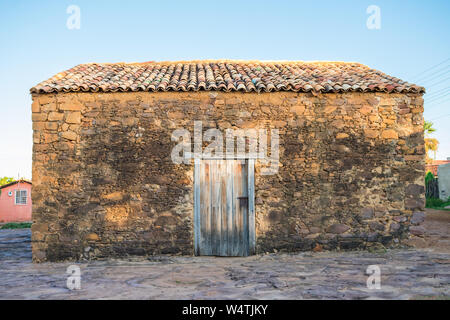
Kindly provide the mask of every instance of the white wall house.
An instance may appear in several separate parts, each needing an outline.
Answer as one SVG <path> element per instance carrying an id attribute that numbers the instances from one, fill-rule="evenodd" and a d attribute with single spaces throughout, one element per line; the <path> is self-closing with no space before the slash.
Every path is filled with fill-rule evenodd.
<path id="1" fill-rule="evenodd" d="M 444 200 L 444 201 L 448 199 L 450 196 L 450 163 L 446 164 L 445 164 L 438 166 L 438 175 L 439 193 L 440 199 Z"/>

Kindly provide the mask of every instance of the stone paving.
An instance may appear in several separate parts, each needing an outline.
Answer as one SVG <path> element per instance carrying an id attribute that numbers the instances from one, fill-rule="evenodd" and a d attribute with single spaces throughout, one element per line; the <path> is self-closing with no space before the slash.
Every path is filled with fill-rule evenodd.
<path id="1" fill-rule="evenodd" d="M 429 249 L 398 249 L 385 252 L 371 253 L 366 251 L 350 252 L 311 252 L 291 254 L 269 254 L 243 258 L 196 257 L 178 256 L 159 256 L 148 259 L 142 258 L 77 263 L 81 270 L 81 289 L 72 291 L 66 287 L 67 268 L 72 262 L 31 264 L 30 236 L 29 228 L 21 230 L 0 230 L 0 299 L 423 299 L 448 299 L 450 295 L 450 252 L 435 252 Z M 381 268 L 381 289 L 368 289 L 366 283 L 368 275 L 365 274 L 367 267 L 375 264 Z"/>

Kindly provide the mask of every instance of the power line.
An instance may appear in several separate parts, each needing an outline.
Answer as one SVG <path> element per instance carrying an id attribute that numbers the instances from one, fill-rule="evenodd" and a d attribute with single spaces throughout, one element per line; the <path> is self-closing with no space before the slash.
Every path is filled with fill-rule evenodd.
<path id="1" fill-rule="evenodd" d="M 450 87 L 445 87 L 447 88 L 443 88 L 437 91 L 433 92 L 429 94 L 426 94 L 426 98 L 430 98 L 437 95 L 441 94 L 443 92 L 447 92 L 445 91 L 450 89 Z"/>
<path id="2" fill-rule="evenodd" d="M 434 118 L 433 118 L 427 121 L 431 121 L 439 119 L 445 118 L 449 116 L 450 116 L 450 114 L 445 114 L 447 115 L 442 115 L 438 117 Z"/>
<path id="3" fill-rule="evenodd" d="M 434 72 L 424 74 L 421 76 L 414 78 L 417 81 L 422 81 L 422 80 L 430 77 L 431 76 L 435 75 L 437 73 L 441 73 L 443 71 L 447 70 L 447 69 L 450 65 L 450 64 L 447 64 L 435 70 L 432 71 Z"/>
<path id="4" fill-rule="evenodd" d="M 449 93 L 447 93 L 443 95 L 435 97 L 430 100 L 428 100 L 428 102 L 432 102 L 437 101 L 449 95 L 450 95 L 450 91 Z"/>
<path id="5" fill-rule="evenodd" d="M 439 96 L 448 93 L 446 92 L 450 92 L 450 88 L 444 88 L 446 89 L 441 91 L 441 92 L 427 96 L 424 97 L 424 98 L 429 100 L 432 99 L 439 97 Z"/>
<path id="6" fill-rule="evenodd" d="M 450 100 L 443 100 L 445 101 L 437 102 L 436 101 L 430 104 L 431 105 L 426 104 L 426 110 L 428 110 L 434 108 L 436 106 L 444 104 L 448 102 Z"/>
<path id="7" fill-rule="evenodd" d="M 411 78 L 412 79 L 416 79 L 424 74 L 429 71 L 435 68 L 436 67 L 441 65 L 450 60 L 450 58 L 449 58 L 445 60 L 425 70 L 419 74 Z"/>
<path id="8" fill-rule="evenodd" d="M 445 100 L 448 99 L 447 97 L 446 99 L 442 101 L 440 101 L 436 100 L 431 102 L 427 102 L 427 107 L 430 107 L 428 108 L 433 107 L 438 105 L 442 105 L 444 104 L 449 100 Z"/>
<path id="9" fill-rule="evenodd" d="M 445 79 L 428 86 L 429 87 L 431 87 L 441 83 L 443 83 L 448 80 L 450 79 L 450 77 L 449 77 Z"/>
<path id="10" fill-rule="evenodd" d="M 426 83 L 428 81 L 435 80 L 433 79 L 439 78 L 446 75 L 449 72 L 448 67 L 450 66 L 446 66 L 444 70 L 443 68 L 443 72 L 439 71 L 436 73 L 431 74 L 425 77 L 420 79 L 421 80 L 417 80 L 414 82 L 419 82 Z M 427 79 L 426 81 L 424 80 Z"/>

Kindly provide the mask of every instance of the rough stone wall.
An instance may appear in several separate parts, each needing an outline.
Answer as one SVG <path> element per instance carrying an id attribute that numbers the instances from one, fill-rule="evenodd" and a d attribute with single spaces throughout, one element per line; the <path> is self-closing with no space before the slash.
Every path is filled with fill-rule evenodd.
<path id="1" fill-rule="evenodd" d="M 33 210 L 32 245 L 34 262 L 166 253 L 193 254 L 193 165 L 172 163 L 170 155 L 176 143 L 170 139 L 174 129 L 184 128 L 193 132 L 193 120 L 203 120 L 203 128 L 276 128 L 280 130 L 280 164 L 278 175 L 261 176 L 258 162 L 255 169 L 255 199 L 257 252 L 280 250 L 315 250 L 364 248 L 401 242 L 410 233 L 420 235 L 423 231 L 419 225 L 423 221 L 424 191 L 423 99 L 420 95 L 375 93 L 318 94 L 285 92 L 270 93 L 178 92 L 139 93 L 74 93 L 33 95 Z"/>

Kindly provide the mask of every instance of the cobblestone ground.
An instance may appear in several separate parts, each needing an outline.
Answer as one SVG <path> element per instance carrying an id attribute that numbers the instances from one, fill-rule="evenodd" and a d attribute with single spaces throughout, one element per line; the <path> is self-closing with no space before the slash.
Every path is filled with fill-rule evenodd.
<path id="1" fill-rule="evenodd" d="M 419 244 L 422 248 L 389 250 L 385 252 L 372 253 L 364 251 L 354 252 L 330 252 L 283 254 L 271 254 L 242 258 L 196 257 L 165 256 L 124 260 L 95 261 L 77 264 L 81 270 L 81 290 L 70 291 L 66 286 L 66 268 L 73 263 L 51 263 L 31 264 L 30 233 L 29 229 L 15 230 L 0 230 L 0 299 L 450 299 L 450 253 L 448 245 L 448 221 L 437 222 L 429 221 L 427 232 L 434 249 L 427 248 L 427 237 Z M 369 265 L 378 265 L 381 270 L 381 289 L 368 289 L 366 270 Z"/>

